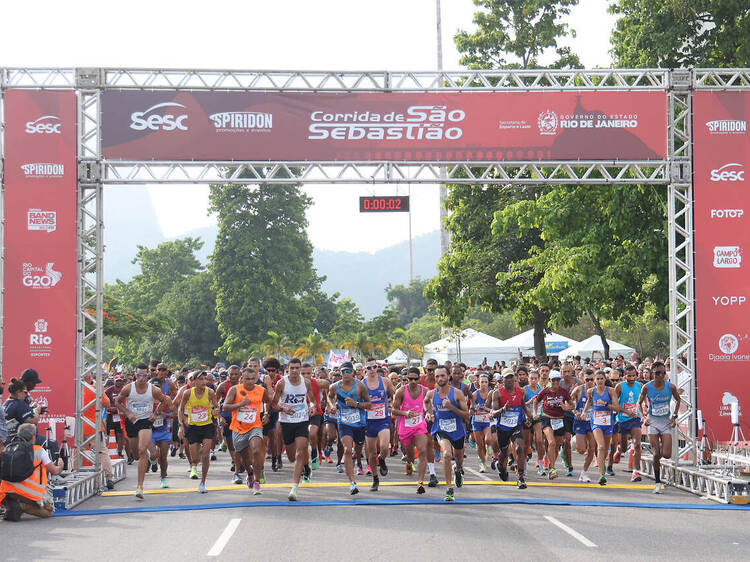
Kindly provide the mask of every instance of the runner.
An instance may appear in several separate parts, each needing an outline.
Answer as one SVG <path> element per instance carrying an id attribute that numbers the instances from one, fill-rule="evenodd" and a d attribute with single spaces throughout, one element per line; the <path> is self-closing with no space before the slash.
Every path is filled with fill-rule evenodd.
<path id="1" fill-rule="evenodd" d="M 342 376 L 341 380 L 331 385 L 328 396 L 329 408 L 337 414 L 338 433 L 344 448 L 344 460 L 345 470 L 350 482 L 350 495 L 357 495 L 359 491 L 354 476 L 353 453 L 355 443 L 364 444 L 366 431 L 366 411 L 370 406 L 370 398 L 366 386 L 354 377 L 354 371 L 352 363 L 347 361 L 341 365 L 340 372 Z"/>
<path id="2" fill-rule="evenodd" d="M 157 411 L 153 424 L 151 443 L 148 454 L 151 465 L 151 471 L 156 473 L 157 467 L 157 456 L 160 470 L 160 484 L 161 488 L 168 488 L 167 477 L 169 448 L 172 438 L 170 423 L 171 413 L 168 409 L 164 411 Z M 172 400 L 176 397 L 177 390 L 175 384 L 167 377 L 168 369 L 165 364 L 161 363 L 157 365 L 156 376 L 151 379 L 151 383 L 160 388 L 161 392 Z"/>
<path id="3" fill-rule="evenodd" d="M 594 376 L 594 387 L 586 391 L 587 400 L 582 411 L 586 414 L 589 409 L 593 410 L 591 422 L 592 432 L 597 445 L 597 460 L 600 474 L 599 485 L 606 485 L 605 465 L 607 453 L 609 449 L 613 431 L 613 417 L 612 413 L 620 411 L 614 389 L 607 386 L 605 374 L 602 370 L 597 370 Z"/>
<path id="4" fill-rule="evenodd" d="M 394 390 L 389 379 L 386 378 L 384 369 L 378 367 L 374 358 L 368 358 L 366 364 L 366 376 L 364 382 L 370 397 L 371 405 L 367 412 L 366 443 L 368 466 L 372 471 L 373 482 L 370 491 L 378 491 L 379 483 L 378 470 L 381 476 L 386 476 L 388 472 L 386 460 L 390 450 L 390 416 L 388 410 L 388 401 L 393 398 Z"/>
<path id="5" fill-rule="evenodd" d="M 424 400 L 428 418 L 434 421 L 432 432 L 437 438 L 441 450 L 446 486 L 445 501 L 454 501 L 454 491 L 452 485 L 452 471 L 451 460 L 455 460 L 455 471 L 456 487 L 460 488 L 463 484 L 463 473 L 464 445 L 466 433 L 464 420 L 471 418 L 466 398 L 462 392 L 450 385 L 448 369 L 442 364 L 435 369 L 437 387 L 427 393 Z"/>
<path id="6" fill-rule="evenodd" d="M 392 411 L 398 418 L 397 430 L 406 458 L 407 474 L 411 474 L 411 469 L 414 459 L 414 447 L 416 447 L 419 458 L 417 470 L 418 481 L 416 494 L 425 494 L 425 489 L 423 485 L 427 462 L 427 445 L 429 441 L 427 426 L 425 419 L 424 401 L 426 389 L 420 383 L 419 368 L 411 367 L 407 374 L 407 384 L 397 389 L 393 400 Z"/>
<path id="7" fill-rule="evenodd" d="M 528 488 L 525 479 L 525 468 L 526 456 L 523 444 L 522 426 L 531 426 L 531 415 L 523 399 L 523 391 L 515 384 L 515 374 L 511 368 L 505 368 L 502 373 L 503 379 L 503 385 L 494 393 L 491 416 L 499 418 L 497 428 L 498 445 L 500 450 L 498 465 L 500 479 L 504 481 L 508 480 L 508 446 L 512 442 L 516 450 L 517 478 L 517 488 L 522 489 Z"/>
<path id="8" fill-rule="evenodd" d="M 125 416 L 125 427 L 127 436 L 130 441 L 131 450 L 138 461 L 138 478 L 135 496 L 139 499 L 143 499 L 143 484 L 148 466 L 147 451 L 151 441 L 153 424 L 158 410 L 172 409 L 172 403 L 169 397 L 164 395 L 161 390 L 148 382 L 148 367 L 144 364 L 138 364 L 136 371 L 136 381 L 125 385 L 119 393 L 116 403 L 121 415 Z M 158 403 L 156 408 L 153 406 Z"/>
<path id="9" fill-rule="evenodd" d="M 244 468 L 241 460 L 238 461 L 235 454 L 235 448 L 233 442 L 233 432 L 231 428 L 232 418 L 231 412 L 222 408 L 229 389 L 239 384 L 240 376 L 240 367 L 237 365 L 231 365 L 228 370 L 227 375 L 227 379 L 219 384 L 216 391 L 217 398 L 221 412 L 220 419 L 223 441 L 230 454 L 231 460 L 230 470 L 234 472 L 232 481 L 235 485 L 243 483 L 240 474 Z"/>
<path id="10" fill-rule="evenodd" d="M 557 371 L 552 371 L 549 376 L 550 386 L 541 390 L 533 399 L 532 405 L 542 403 L 542 430 L 548 443 L 547 450 L 547 456 L 549 460 L 549 479 L 552 480 L 558 476 L 555 466 L 559 449 L 562 444 L 565 431 L 563 416 L 565 411 L 570 411 L 575 408 L 568 390 L 561 387 L 561 374 Z"/>
<path id="11" fill-rule="evenodd" d="M 213 422 L 219 411 L 218 404 L 215 391 L 207 387 L 208 375 L 206 371 L 202 371 L 195 376 L 193 388 L 183 392 L 178 414 L 182 426 L 180 432 L 186 433 L 190 450 L 191 470 L 190 477 L 194 479 L 197 477 L 197 460 L 201 458 L 202 464 L 201 481 L 198 487 L 198 493 L 208 493 L 205 484 L 210 463 L 210 455 L 215 437 L 215 427 Z M 187 432 L 184 428 L 187 416 Z"/>
<path id="12" fill-rule="evenodd" d="M 528 374 L 529 383 L 524 389 L 524 400 L 530 408 L 531 420 L 531 427 L 524 427 L 524 437 L 526 450 L 530 450 L 533 441 L 535 445 L 537 454 L 537 471 L 539 476 L 546 476 L 546 471 L 544 467 L 544 463 L 546 448 L 544 435 L 542 429 L 542 414 L 540 406 L 534 404 L 534 397 L 543 389 L 539 383 L 539 376 L 538 372 L 532 372 Z"/>
<path id="13" fill-rule="evenodd" d="M 308 363 L 303 363 L 301 373 L 304 379 L 310 383 L 315 400 L 315 414 L 310 417 L 309 432 L 309 439 L 311 447 L 311 461 L 310 465 L 312 470 L 317 470 L 320 465 L 320 458 L 322 451 L 321 443 L 324 437 L 321 429 L 323 414 L 321 405 L 324 400 L 329 387 L 329 382 L 312 377 L 313 369 L 312 365 Z"/>
<path id="14" fill-rule="evenodd" d="M 637 381 L 638 374 L 635 366 L 630 364 L 625 367 L 625 374 L 626 380 L 622 381 L 614 388 L 620 407 L 623 411 L 617 414 L 616 432 L 620 434 L 620 451 L 625 452 L 628 448 L 628 437 L 630 437 L 633 450 L 633 456 L 631 482 L 638 482 L 642 480 L 639 471 L 641 459 L 641 451 L 642 421 L 637 406 L 637 401 L 643 385 Z M 627 414 L 637 414 L 634 418 Z"/>
<path id="15" fill-rule="evenodd" d="M 289 461 L 294 463 L 293 476 L 293 484 L 288 496 L 289 501 L 296 501 L 298 488 L 301 476 L 304 470 L 304 481 L 309 482 L 311 470 L 309 466 L 309 423 L 310 416 L 315 414 L 315 399 L 310 382 L 301 376 L 301 361 L 295 357 L 288 362 L 288 374 L 279 380 L 275 388 L 275 393 L 271 403 L 271 408 L 280 412 L 279 417 L 283 441 Z"/>
<path id="16" fill-rule="evenodd" d="M 671 458 L 672 450 L 672 435 L 681 402 L 681 398 L 675 385 L 665 380 L 666 368 L 663 362 L 657 361 L 652 364 L 652 374 L 654 379 L 643 386 L 638 401 L 638 409 L 644 421 L 646 427 L 653 456 L 653 462 L 655 482 L 654 493 L 659 494 L 663 490 L 660 471 L 662 458 Z M 649 404 L 648 417 L 643 410 L 643 403 L 647 397 Z M 670 405 L 673 397 L 676 401 L 674 412 L 670 419 Z"/>
<path id="17" fill-rule="evenodd" d="M 273 472 L 279 471 L 283 466 L 281 454 L 281 438 L 280 431 L 275 431 L 278 424 L 279 412 L 275 410 L 271 410 L 267 421 L 263 427 L 264 441 L 266 450 L 271 452 L 272 468 Z M 265 373 L 261 382 L 268 388 L 273 395 L 274 391 L 275 378 L 283 372 L 282 367 L 278 359 L 274 357 L 268 357 L 263 362 L 263 366 Z"/>
<path id="18" fill-rule="evenodd" d="M 125 380 L 123 376 L 118 374 L 114 378 L 114 384 L 110 387 L 103 389 L 110 402 L 110 406 L 107 410 L 107 415 L 106 428 L 107 436 L 114 432 L 116 439 L 118 456 L 123 458 L 123 448 L 127 457 L 132 457 L 130 451 L 129 442 L 126 438 L 120 422 L 121 418 L 116 402 L 118 396 L 125 384 Z"/>
<path id="19" fill-rule="evenodd" d="M 565 432 L 563 442 L 563 458 L 566 469 L 566 476 L 570 477 L 574 476 L 574 472 L 572 464 L 572 451 L 571 442 L 574 431 L 574 425 L 576 420 L 575 415 L 572 411 L 570 412 L 565 412 L 563 418 L 564 418 Z M 570 393 L 579 384 L 574 375 L 573 364 L 566 362 L 560 366 L 560 372 L 562 376 L 561 387 L 566 389 Z"/>
<path id="20" fill-rule="evenodd" d="M 486 373 L 482 373 L 479 377 L 479 388 L 473 392 L 473 405 L 470 409 L 473 415 L 471 419 L 472 430 L 477 447 L 477 451 L 479 459 L 479 473 L 486 473 L 486 448 L 489 443 L 491 434 L 490 425 L 490 417 L 491 403 L 487 401 L 490 397 L 489 382 L 489 377 Z"/>
<path id="21" fill-rule="evenodd" d="M 431 436 L 428 440 L 427 449 L 427 466 L 430 476 L 428 487 L 436 487 L 438 483 L 435 470 L 435 466 L 436 454 L 440 454 L 436 449 L 437 440 L 432 437 L 432 430 L 433 421 L 428 418 L 427 423 L 428 434 Z M 420 384 L 428 390 L 432 390 L 436 387 L 435 370 L 438 362 L 434 359 L 428 359 L 425 364 L 424 370 L 425 374 L 420 377 Z"/>
<path id="22" fill-rule="evenodd" d="M 263 419 L 267 418 L 271 397 L 269 390 L 264 385 L 256 385 L 259 375 L 254 366 L 243 369 L 239 384 L 231 387 L 228 391 L 222 409 L 231 415 L 231 421 L 230 425 L 237 462 L 241 461 L 247 469 L 246 485 L 253 490 L 254 495 L 261 495 L 261 486 L 260 479 L 263 474 L 265 452 L 263 446 L 263 434 L 262 429 Z"/>
<path id="23" fill-rule="evenodd" d="M 576 421 L 574 425 L 574 432 L 576 436 L 576 449 L 578 453 L 585 456 L 583 468 L 579 477 L 579 481 L 590 484 L 591 480 L 587 473 L 593 459 L 596 448 L 596 442 L 592 432 L 591 421 L 593 410 L 588 410 L 584 413 L 584 407 L 588 400 L 587 392 L 593 388 L 594 380 L 594 371 L 587 368 L 583 375 L 584 383 L 576 387 L 571 394 L 572 398 L 576 405 L 575 411 Z"/>

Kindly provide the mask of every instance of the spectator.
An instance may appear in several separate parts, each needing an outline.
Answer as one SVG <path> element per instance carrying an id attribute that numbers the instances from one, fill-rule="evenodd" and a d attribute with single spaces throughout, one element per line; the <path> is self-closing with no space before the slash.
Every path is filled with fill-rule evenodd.
<path id="1" fill-rule="evenodd" d="M 5 442 L 8 438 L 8 431 L 6 422 L 4 412 L 0 406 L 0 454 L 3 451 Z M 2 402 L 2 395 L 4 391 L 4 380 L 2 379 L 2 375 L 0 375 L 0 405 Z"/>
<path id="2" fill-rule="evenodd" d="M 5 418 L 8 432 L 6 443 L 15 436 L 20 425 L 25 423 L 38 424 L 41 410 L 39 406 L 31 407 L 27 400 L 28 391 L 26 385 L 20 380 L 13 378 L 8 388 L 10 396 L 4 405 Z"/>

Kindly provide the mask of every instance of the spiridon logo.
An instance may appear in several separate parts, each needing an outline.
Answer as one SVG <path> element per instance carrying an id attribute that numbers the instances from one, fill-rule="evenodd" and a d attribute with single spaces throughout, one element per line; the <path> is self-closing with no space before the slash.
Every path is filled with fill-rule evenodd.
<path id="1" fill-rule="evenodd" d="M 44 268 L 40 266 L 35 266 L 29 262 L 22 265 L 22 282 L 23 286 L 35 289 L 49 289 L 58 284 L 62 277 L 61 273 L 53 269 L 55 262 L 48 262 Z"/>
<path id="2" fill-rule="evenodd" d="M 273 125 L 273 117 L 271 113 L 253 112 L 224 112 L 213 114 L 209 116 L 218 132 L 248 132 L 252 131 L 261 132 L 266 132 L 271 130 Z"/>
<path id="3" fill-rule="evenodd" d="M 160 130 L 171 131 L 178 129 L 184 131 L 188 131 L 188 126 L 183 123 L 188 117 L 187 113 L 177 116 L 170 113 L 166 113 L 162 115 L 151 112 L 160 108 L 177 107 L 185 109 L 184 105 L 173 102 L 164 102 L 153 106 L 142 112 L 135 112 L 131 114 L 131 121 L 130 128 L 139 131 L 147 129 L 154 131 Z"/>
<path id="4" fill-rule="evenodd" d="M 747 335 L 739 337 L 733 334 L 728 333 L 721 336 L 718 341 L 718 347 L 721 354 L 709 354 L 709 360 L 714 361 L 724 362 L 731 361 L 750 361 L 750 354 L 736 354 L 739 348 L 740 342 L 747 339 Z"/>
<path id="5" fill-rule="evenodd" d="M 710 209 L 710 217 L 712 218 L 723 219 L 727 218 L 728 219 L 741 218 L 744 214 L 744 209 Z"/>
<path id="6" fill-rule="evenodd" d="M 56 163 L 27 163 L 20 166 L 27 178 L 56 178 L 63 177 L 64 173 L 64 165 Z"/>
<path id="7" fill-rule="evenodd" d="M 747 130 L 747 122 L 743 120 L 714 120 L 706 122 L 706 125 L 710 134 L 745 134 Z"/>
<path id="8" fill-rule="evenodd" d="M 29 209 L 27 213 L 27 230 L 32 231 L 39 231 L 54 232 L 56 229 L 56 211 L 45 211 L 38 209 Z"/>
<path id="9" fill-rule="evenodd" d="M 716 268 L 741 268 L 742 251 L 740 246 L 717 246 L 713 248 L 714 254 L 713 266 Z"/>
<path id="10" fill-rule="evenodd" d="M 727 181 L 731 182 L 740 181 L 744 181 L 744 165 L 737 163 L 728 163 L 717 169 L 712 170 L 710 174 L 710 180 L 713 182 L 720 182 Z"/>
<path id="11" fill-rule="evenodd" d="M 559 129 L 600 129 L 604 128 L 615 129 L 638 128 L 638 118 L 637 114 L 611 114 L 608 116 L 598 113 L 590 114 L 585 113 L 577 114 L 563 114 L 559 115 L 550 109 L 547 109 L 539 114 L 537 121 L 538 128 L 541 135 L 556 135 Z"/>
<path id="12" fill-rule="evenodd" d="M 61 134 L 61 124 L 58 116 L 51 115 L 47 115 L 38 118 L 34 121 L 27 122 L 25 126 L 25 132 L 28 134 Z"/>
<path id="13" fill-rule="evenodd" d="M 53 340 L 51 336 L 47 334 L 48 330 L 48 322 L 43 318 L 35 321 L 34 324 L 33 332 L 29 334 L 29 346 L 30 356 L 35 357 L 49 357 L 51 354 Z"/>

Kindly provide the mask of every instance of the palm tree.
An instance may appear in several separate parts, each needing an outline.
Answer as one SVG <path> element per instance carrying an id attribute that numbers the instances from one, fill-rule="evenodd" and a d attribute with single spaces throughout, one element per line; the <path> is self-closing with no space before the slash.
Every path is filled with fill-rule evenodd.
<path id="1" fill-rule="evenodd" d="M 374 345 L 369 336 L 365 333 L 359 333 L 349 338 L 345 338 L 340 344 L 341 349 L 348 349 L 352 356 L 365 356 L 365 357 L 374 353 Z"/>
<path id="2" fill-rule="evenodd" d="M 298 343 L 298 347 L 294 354 L 295 357 L 311 357 L 315 365 L 324 363 L 323 354 L 331 350 L 331 346 L 319 333 L 314 333 L 304 338 Z M 319 358 L 321 362 L 317 362 Z"/>
<path id="3" fill-rule="evenodd" d="M 292 344 L 290 340 L 286 336 L 282 336 L 276 332 L 272 331 L 268 331 L 267 334 L 269 336 L 261 345 L 264 354 L 279 357 L 289 355 Z"/>
<path id="4" fill-rule="evenodd" d="M 390 350 L 392 352 L 399 348 L 407 354 L 407 362 L 409 365 L 413 354 L 421 357 L 423 353 L 423 343 L 412 334 L 402 328 L 395 328 L 392 334 L 392 339 L 393 339 Z"/>

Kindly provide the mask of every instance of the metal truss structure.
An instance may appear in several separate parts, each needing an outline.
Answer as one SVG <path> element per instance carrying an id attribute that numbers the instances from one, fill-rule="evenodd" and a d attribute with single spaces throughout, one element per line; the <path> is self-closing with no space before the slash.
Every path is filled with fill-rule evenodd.
<path id="1" fill-rule="evenodd" d="M 83 438 L 83 400 L 84 376 L 90 372 L 96 381 L 96 420 L 101 412 L 102 327 L 103 257 L 102 230 L 103 186 L 120 184 L 343 183 L 435 183 L 503 185 L 522 184 L 640 184 L 665 185 L 668 192 L 670 320 L 670 358 L 672 371 L 682 371 L 685 383 L 684 404 L 678 419 L 680 430 L 673 458 L 689 455 L 690 464 L 696 465 L 696 401 L 693 280 L 693 224 L 691 92 L 696 89 L 750 89 L 750 69 L 645 69 L 453 71 L 448 72 L 328 71 L 261 71 L 85 68 L 54 69 L 0 68 L 0 91 L 11 88 L 76 89 L 79 103 L 78 192 L 78 375 L 76 443 L 80 462 L 84 458 L 98 469 L 98 459 Z M 668 91 L 668 158 L 663 161 L 461 161 L 428 163 L 403 161 L 363 162 L 260 162 L 108 161 L 102 158 L 100 138 L 101 93 L 106 90 L 219 90 L 244 91 L 353 92 L 640 91 Z M 97 432 L 90 439 L 96 451 L 99 437 Z"/>

